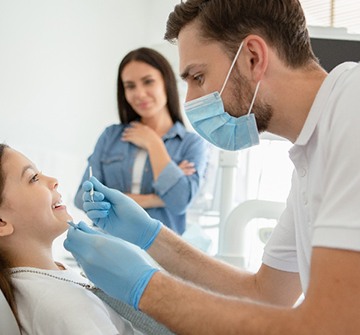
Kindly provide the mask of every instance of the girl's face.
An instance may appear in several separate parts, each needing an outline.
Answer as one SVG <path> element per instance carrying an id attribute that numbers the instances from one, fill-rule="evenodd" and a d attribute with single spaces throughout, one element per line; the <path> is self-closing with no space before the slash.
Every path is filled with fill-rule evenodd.
<path id="1" fill-rule="evenodd" d="M 132 61 L 125 66 L 121 75 L 125 91 L 125 96 L 127 101 L 140 117 L 144 119 L 154 117 L 160 112 L 167 111 L 167 99 L 164 80 L 160 71 L 144 62 Z"/>
<path id="2" fill-rule="evenodd" d="M 44 239 L 55 238 L 67 229 L 67 220 L 71 220 L 71 216 L 67 212 L 66 207 L 61 202 L 61 195 L 57 192 L 58 183 L 56 179 L 46 176 L 39 172 L 33 163 L 22 154 L 12 149 L 6 149 L 3 156 L 2 161 L 3 170 L 5 178 L 5 186 L 3 192 L 4 201 L 0 207 L 0 216 L 1 220 L 13 226 L 14 230 L 24 234 L 28 238 Z"/>

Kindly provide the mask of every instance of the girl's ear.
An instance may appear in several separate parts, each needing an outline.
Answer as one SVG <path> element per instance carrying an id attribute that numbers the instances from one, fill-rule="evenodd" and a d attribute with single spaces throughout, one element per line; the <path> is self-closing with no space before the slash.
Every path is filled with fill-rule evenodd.
<path id="1" fill-rule="evenodd" d="M 0 237 L 7 236 L 11 235 L 14 231 L 14 229 L 13 225 L 7 222 L 0 218 Z"/>

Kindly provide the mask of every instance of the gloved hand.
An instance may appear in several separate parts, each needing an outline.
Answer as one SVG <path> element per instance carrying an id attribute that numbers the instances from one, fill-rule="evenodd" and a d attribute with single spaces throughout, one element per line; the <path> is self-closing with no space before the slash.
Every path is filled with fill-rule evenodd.
<path id="1" fill-rule="evenodd" d="M 89 218 L 93 221 L 95 225 L 112 235 L 123 239 L 136 245 L 145 250 L 149 248 L 157 236 L 162 226 L 161 222 L 150 217 L 146 211 L 133 200 L 119 191 L 105 186 L 92 176 L 89 181 L 85 181 L 82 186 L 84 191 L 83 198 L 84 202 L 83 207 Z M 95 190 L 93 198 L 95 202 L 92 202 L 89 193 L 92 188 Z"/>
<path id="2" fill-rule="evenodd" d="M 148 283 L 154 274 L 159 270 L 153 267 L 128 243 L 120 239 L 91 229 L 84 222 L 80 222 L 77 228 L 69 227 L 66 240 L 64 242 L 64 248 L 71 252 L 82 267 L 88 277 L 96 286 L 100 288 L 109 295 L 130 305 L 137 309 L 142 295 Z"/>

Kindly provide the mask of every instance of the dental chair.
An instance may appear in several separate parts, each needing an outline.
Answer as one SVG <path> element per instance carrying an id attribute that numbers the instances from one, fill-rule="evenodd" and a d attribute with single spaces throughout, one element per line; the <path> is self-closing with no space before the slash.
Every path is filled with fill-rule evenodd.
<path id="1" fill-rule="evenodd" d="M 255 199 L 245 201 L 233 209 L 220 227 L 219 238 L 219 250 L 216 257 L 235 266 L 246 269 L 248 266 L 249 262 L 250 240 L 246 233 L 246 229 L 253 219 L 269 219 L 278 221 L 285 208 L 286 204 L 282 202 L 278 202 Z M 270 234 L 272 229 L 270 228 L 259 232 L 260 239 L 265 241 Z"/>
<path id="2" fill-rule="evenodd" d="M 21 335 L 20 330 L 17 324 L 16 320 L 6 299 L 2 291 L 0 289 L 0 334 L 9 335 Z"/>
<path id="3" fill-rule="evenodd" d="M 127 320 L 130 321 L 134 328 L 140 331 L 144 334 L 151 335 L 176 335 L 170 331 L 167 327 L 161 324 L 151 317 L 140 311 L 135 310 L 133 307 L 127 304 L 108 295 L 100 289 L 93 289 L 93 293 L 115 310 L 116 312 Z"/>
<path id="4" fill-rule="evenodd" d="M 139 311 L 135 311 L 132 307 L 108 296 L 105 293 L 98 289 L 94 293 L 105 302 L 126 319 L 130 321 L 137 329 L 149 335 L 175 335 L 164 326 L 145 314 Z M 7 301 L 2 291 L 0 289 L 0 335 L 21 335 L 21 333 L 15 318 Z"/>

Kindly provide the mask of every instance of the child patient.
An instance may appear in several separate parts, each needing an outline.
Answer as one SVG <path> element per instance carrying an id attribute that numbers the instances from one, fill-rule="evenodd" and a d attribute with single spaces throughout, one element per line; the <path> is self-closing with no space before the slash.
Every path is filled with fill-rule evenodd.
<path id="1" fill-rule="evenodd" d="M 54 261 L 52 255 L 52 242 L 68 228 L 66 221 L 72 219 L 61 200 L 61 196 L 57 191 L 58 181 L 39 172 L 34 164 L 22 154 L 0 143 L 0 287 L 11 307 L 24 334 L 68 334 L 107 334 L 140 334 L 130 324 L 90 291 L 86 286 L 90 282 L 79 274 L 65 265 Z"/>

